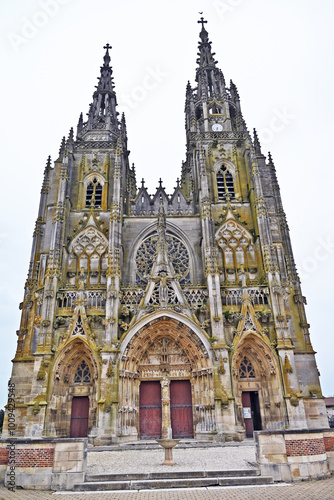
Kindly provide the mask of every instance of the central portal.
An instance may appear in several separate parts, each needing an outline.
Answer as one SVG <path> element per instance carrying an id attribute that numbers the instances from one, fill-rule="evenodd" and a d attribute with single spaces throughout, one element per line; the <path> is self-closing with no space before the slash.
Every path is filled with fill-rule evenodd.
<path id="1" fill-rule="evenodd" d="M 175 438 L 193 438 L 193 418 L 192 405 L 191 384 L 189 380 L 170 381 L 170 403 L 171 415 L 172 437 Z"/>
<path id="2" fill-rule="evenodd" d="M 197 333 L 181 322 L 166 316 L 162 316 L 152 320 L 122 345 L 122 357 L 119 367 L 120 380 L 119 393 L 118 431 L 120 439 L 128 440 L 132 438 L 143 439 L 172 439 L 193 438 L 198 435 L 203 439 L 212 439 L 212 433 L 216 431 L 216 421 L 213 385 L 213 371 L 210 363 L 211 355 L 206 348 L 202 333 Z"/>

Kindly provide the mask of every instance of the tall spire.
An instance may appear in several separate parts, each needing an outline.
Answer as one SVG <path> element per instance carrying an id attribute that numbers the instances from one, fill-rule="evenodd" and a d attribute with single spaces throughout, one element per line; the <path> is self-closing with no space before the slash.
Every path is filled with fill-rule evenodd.
<path id="1" fill-rule="evenodd" d="M 215 67 L 216 62 L 213 57 L 215 54 L 211 52 L 211 46 L 212 42 L 209 41 L 208 33 L 203 25 L 207 23 L 202 16 L 201 19 L 197 22 L 202 24 L 202 28 L 199 37 L 200 35 L 201 42 L 199 42 L 199 51 L 198 55 L 200 56 L 197 61 L 201 67 Z"/>
<path id="2" fill-rule="evenodd" d="M 88 119 L 86 123 L 82 123 L 80 119 L 79 121 L 77 134 L 79 139 L 84 138 L 87 133 L 93 129 L 100 137 L 97 139 L 110 140 L 110 133 L 119 134 L 119 123 L 117 118 L 118 114 L 116 110 L 117 104 L 116 94 L 114 89 L 113 72 L 112 68 L 110 65 L 110 56 L 109 51 L 111 47 L 108 42 L 104 47 L 106 51 L 103 60 L 103 64 L 100 68 L 100 75 L 98 78 L 98 84 L 93 95 L 93 102 L 89 105 Z"/>
<path id="3" fill-rule="evenodd" d="M 197 61 L 198 66 L 196 72 L 196 80 L 198 83 L 198 97 L 205 99 L 209 97 L 221 97 L 225 91 L 225 82 L 223 74 L 216 66 L 217 62 L 214 58 L 215 53 L 212 53 L 211 48 L 212 43 L 209 39 L 208 33 L 204 26 L 207 23 L 202 16 L 198 22 L 202 27 L 199 35 L 200 39 L 198 47 L 198 57 Z"/>

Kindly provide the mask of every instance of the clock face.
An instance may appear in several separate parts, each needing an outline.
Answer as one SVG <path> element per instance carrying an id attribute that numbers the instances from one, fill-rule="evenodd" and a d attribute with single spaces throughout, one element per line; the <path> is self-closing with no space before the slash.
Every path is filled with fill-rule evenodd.
<path id="1" fill-rule="evenodd" d="M 212 131 L 217 132 L 219 132 L 223 130 L 223 128 L 221 124 L 216 123 L 212 125 Z"/>

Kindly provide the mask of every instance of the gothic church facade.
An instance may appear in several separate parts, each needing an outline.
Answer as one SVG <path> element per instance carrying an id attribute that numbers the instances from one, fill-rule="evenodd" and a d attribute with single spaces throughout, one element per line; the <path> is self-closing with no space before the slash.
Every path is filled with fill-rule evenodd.
<path id="1" fill-rule="evenodd" d="M 231 80 L 229 88 L 213 56 L 205 22 L 202 18 L 196 73 L 196 87 L 187 84 L 185 109 L 187 150 L 180 178 L 173 194 L 167 195 L 161 181 L 155 195 L 149 194 L 143 181 L 138 188 L 134 166 L 130 167 L 125 116 L 119 118 L 108 45 L 86 123 L 80 115 L 75 138 L 72 128 L 67 140 L 63 139 L 58 158 L 53 165 L 49 157 L 45 170 L 28 275 L 25 287 L 21 322 L 11 378 L 16 394 L 16 435 L 28 437 L 69 437 L 86 436 L 95 444 L 162 437 L 193 438 L 208 440 L 241 439 L 258 429 L 315 428 L 328 425 L 304 308 L 305 303 L 295 266 L 286 218 L 283 208 L 273 160 L 263 155 L 256 133 L 251 137 L 244 122 L 237 89 Z"/>

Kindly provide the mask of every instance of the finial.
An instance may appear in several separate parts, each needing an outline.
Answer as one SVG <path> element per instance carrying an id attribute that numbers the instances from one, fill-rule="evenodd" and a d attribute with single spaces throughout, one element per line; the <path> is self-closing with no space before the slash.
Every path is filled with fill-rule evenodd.
<path id="1" fill-rule="evenodd" d="M 80 114 L 77 126 L 77 133 L 80 133 L 83 127 L 83 115 L 81 111 L 81 114 Z"/>
<path id="2" fill-rule="evenodd" d="M 257 155 L 262 155 L 260 142 L 259 141 L 256 130 L 254 127 L 253 131 L 254 141 L 254 145 L 255 151 Z"/>
<path id="3" fill-rule="evenodd" d="M 47 159 L 46 167 L 46 171 L 47 170 L 51 168 L 51 156 L 49 155 Z"/>
<path id="4" fill-rule="evenodd" d="M 235 95 L 235 97 L 239 98 L 239 95 L 238 90 L 236 86 L 232 80 L 230 80 L 230 87 L 231 93 L 234 93 Z M 232 96 L 233 98 L 233 95 Z"/>
<path id="5" fill-rule="evenodd" d="M 205 20 L 204 19 L 202 16 L 198 22 L 199 23 L 203 24 L 202 25 L 202 30 L 206 29 L 204 28 L 204 24 L 208 22 Z M 203 12 L 200 12 L 200 14 L 203 14 Z"/>
<path id="6" fill-rule="evenodd" d="M 69 142 L 73 142 L 74 137 L 74 133 L 73 128 L 72 126 L 69 133 L 68 140 Z"/>
<path id="7" fill-rule="evenodd" d="M 66 140 L 65 136 L 63 136 L 60 147 L 59 151 L 59 155 L 63 154 L 65 150 L 65 146 Z"/>
<path id="8" fill-rule="evenodd" d="M 186 91 L 186 95 L 191 94 L 192 94 L 192 90 L 191 86 L 190 81 L 187 82 Z"/>
<path id="9" fill-rule="evenodd" d="M 268 152 L 268 161 L 269 165 L 270 165 L 274 166 L 274 161 L 273 163 L 271 152 Z"/>
<path id="10" fill-rule="evenodd" d="M 180 187 L 180 180 L 178 177 L 176 182 L 177 182 L 176 190 L 177 189 Z"/>
<path id="11" fill-rule="evenodd" d="M 162 181 L 163 182 L 161 178 L 160 178 L 158 182 L 159 182 L 159 187 L 156 189 L 163 189 L 162 185 Z"/>
<path id="12" fill-rule="evenodd" d="M 110 43 L 108 43 L 102 48 L 106 49 L 106 52 L 104 56 L 104 66 L 109 67 L 110 60 L 109 49 L 113 48 L 108 44 Z"/>
<path id="13" fill-rule="evenodd" d="M 208 42 L 211 44 L 209 41 L 208 34 L 204 27 L 204 24 L 208 22 L 207 21 L 206 22 L 202 16 L 201 19 L 197 22 L 202 24 L 202 28 L 200 34 L 200 38 L 203 44 L 208 43 Z M 201 44 L 198 46 L 201 47 Z"/>
<path id="14" fill-rule="evenodd" d="M 145 188 L 145 182 L 144 178 L 142 178 L 141 183 L 141 187 L 144 188 Z"/>

